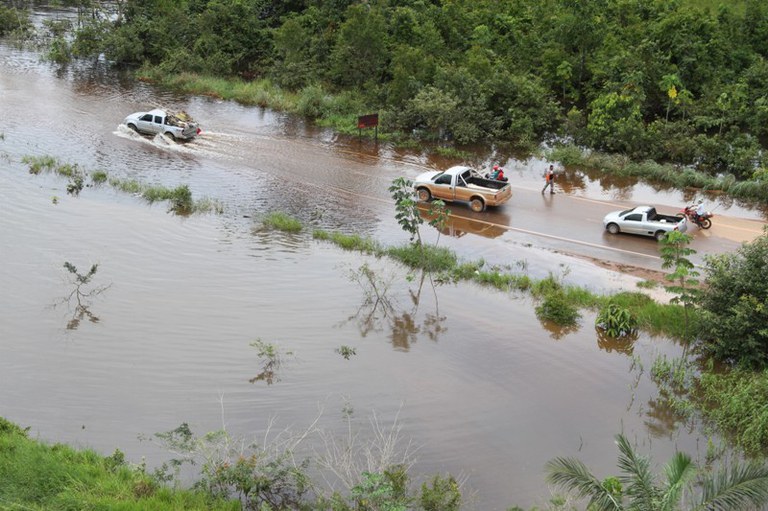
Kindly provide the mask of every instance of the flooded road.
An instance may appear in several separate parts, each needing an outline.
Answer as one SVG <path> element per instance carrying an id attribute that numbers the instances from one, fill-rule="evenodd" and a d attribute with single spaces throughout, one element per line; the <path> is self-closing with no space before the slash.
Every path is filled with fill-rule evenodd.
<path id="1" fill-rule="evenodd" d="M 342 139 L 282 114 L 210 99 L 181 97 L 122 79 L 100 66 L 63 70 L 39 62 L 34 54 L 0 45 L 0 291 L 0 415 L 31 428 L 35 437 L 110 452 L 122 448 L 130 461 L 158 465 L 171 454 L 138 437 L 169 430 L 186 421 L 199 435 L 223 426 L 237 438 L 261 438 L 273 419 L 275 428 L 306 428 L 319 416 L 317 427 L 340 437 L 347 431 L 345 416 L 370 439 L 372 414 L 386 427 L 396 423 L 416 448 L 413 474 L 417 482 L 433 474 L 450 472 L 462 480 L 470 509 L 497 510 L 546 504 L 550 494 L 544 482 L 543 464 L 555 456 L 578 456 L 603 477 L 614 470 L 617 453 L 611 438 L 620 431 L 663 461 L 677 448 L 702 456 L 707 437 L 676 422 L 674 416 L 657 404 L 657 391 L 646 375 L 655 357 L 680 352 L 672 342 L 642 334 L 634 344 L 607 342 L 595 333 L 593 313 L 585 312 L 578 329 L 564 332 L 539 323 L 528 296 L 498 292 L 465 283 L 418 290 L 419 279 L 389 261 L 361 256 L 312 239 L 312 227 L 371 236 L 391 245 L 408 239 L 397 225 L 387 187 L 396 176 L 413 177 L 425 169 L 449 163 L 353 139 Z M 642 186 L 613 190 L 582 176 L 583 188 L 563 184 L 554 198 L 538 194 L 540 161 L 506 161 L 516 194 L 507 206 L 478 216 L 460 205 L 450 206 L 455 218 L 439 241 L 465 258 L 518 267 L 536 278 L 552 273 L 595 290 L 633 289 L 637 279 L 601 269 L 589 257 L 652 269 L 660 267 L 652 240 L 604 236 L 599 219 L 625 203 L 650 201 L 672 207 L 684 198 Z M 114 176 L 169 186 L 188 184 L 195 197 L 209 196 L 224 203 L 224 214 L 181 218 L 108 187 L 86 188 L 79 197 L 67 196 L 63 177 L 29 174 L 22 157 L 48 155 Z M 203 135 L 190 144 L 177 145 L 136 135 L 118 125 L 127 114 L 157 106 L 186 110 L 202 123 Z M 65 299 L 74 289 L 63 263 L 70 262 L 82 272 L 97 263 L 93 284 L 104 290 L 87 299 L 88 312 L 76 328 L 66 329 L 79 310 Z M 358 277 L 364 263 L 387 285 L 392 309 L 373 308 Z M 259 218 L 271 211 L 285 211 L 311 227 L 295 235 L 261 230 Z M 712 232 L 697 234 L 697 247 L 713 253 L 739 245 L 716 216 Z M 258 378 L 264 367 L 252 342 L 274 343 L 284 358 L 272 385 Z M 751 233 L 762 225 L 761 214 L 735 205 L 721 206 L 730 223 Z M 318 435 L 310 435 L 301 454 L 314 457 L 323 447 Z M 343 345 L 356 350 L 348 360 L 338 353 Z"/>

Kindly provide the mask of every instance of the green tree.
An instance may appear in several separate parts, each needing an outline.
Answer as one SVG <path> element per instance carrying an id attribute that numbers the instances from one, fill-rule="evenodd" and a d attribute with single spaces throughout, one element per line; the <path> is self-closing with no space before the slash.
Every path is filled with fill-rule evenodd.
<path id="1" fill-rule="evenodd" d="M 588 119 L 587 128 L 592 143 L 598 146 L 612 151 L 625 152 L 635 149 L 639 146 L 643 133 L 642 106 L 641 98 L 624 90 L 620 92 L 605 92 L 592 101 L 590 105 L 591 112 Z"/>
<path id="2" fill-rule="evenodd" d="M 665 289 L 679 295 L 671 299 L 671 303 L 681 303 L 684 307 L 684 317 L 687 332 L 689 321 L 689 309 L 693 307 L 696 302 L 699 291 L 697 287 L 699 283 L 697 278 L 700 274 L 688 257 L 697 252 L 688 246 L 692 240 L 691 236 L 676 230 L 672 230 L 660 240 L 660 253 L 663 269 L 673 269 L 672 273 L 666 275 L 665 278 L 673 283 Z"/>
<path id="3" fill-rule="evenodd" d="M 768 503 L 768 467 L 761 463 L 753 462 L 743 465 L 735 462 L 715 472 L 699 470 L 688 455 L 678 451 L 664 467 L 661 478 L 651 472 L 651 459 L 640 455 L 622 434 L 615 437 L 619 450 L 618 465 L 621 475 L 600 480 L 592 474 L 582 461 L 572 458 L 555 458 L 546 464 L 548 482 L 589 500 L 588 508 L 592 511 L 674 511 L 683 509 L 721 511 L 749 510 L 765 507 Z"/>
<path id="4" fill-rule="evenodd" d="M 386 19 L 381 9 L 365 3 L 351 6 L 347 9 L 347 20 L 341 25 L 331 57 L 331 77 L 336 84 L 351 87 L 362 87 L 368 82 L 378 84 L 384 75 L 389 61 L 388 39 Z"/>
<path id="5" fill-rule="evenodd" d="M 413 182 L 401 177 L 394 180 L 389 190 L 395 202 L 396 212 L 396 218 L 402 229 L 410 235 L 410 241 L 421 247 L 422 243 L 419 227 L 424 223 L 424 219 L 420 213 L 418 204 L 413 191 Z M 428 224 L 436 228 L 439 232 L 445 225 L 450 215 L 450 211 L 445 207 L 445 203 L 441 200 L 433 200 L 426 215 L 429 219 Z"/>
<path id="6" fill-rule="evenodd" d="M 744 244 L 737 252 L 706 257 L 706 285 L 699 299 L 701 314 L 701 326 L 699 334 L 705 350 L 720 360 L 734 364 L 758 368 L 768 367 L 768 231 L 752 242 Z"/>

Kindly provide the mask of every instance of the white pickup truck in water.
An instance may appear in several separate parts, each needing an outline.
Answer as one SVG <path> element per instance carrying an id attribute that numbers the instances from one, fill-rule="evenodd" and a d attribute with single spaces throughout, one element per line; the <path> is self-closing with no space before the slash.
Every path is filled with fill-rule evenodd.
<path id="1" fill-rule="evenodd" d="M 659 214 L 653 206 L 640 206 L 627 210 L 612 212 L 605 216 L 603 222 L 606 230 L 613 235 L 620 232 L 650 236 L 660 240 L 669 232 L 675 230 L 682 232 L 687 231 L 687 223 L 685 218 L 676 216 Z"/>
<path id="2" fill-rule="evenodd" d="M 168 136 L 175 140 L 190 140 L 197 136 L 201 131 L 199 127 L 186 113 L 182 112 L 174 114 L 158 109 L 147 112 L 137 112 L 130 115 L 122 122 L 136 132 L 147 134 L 160 134 Z"/>

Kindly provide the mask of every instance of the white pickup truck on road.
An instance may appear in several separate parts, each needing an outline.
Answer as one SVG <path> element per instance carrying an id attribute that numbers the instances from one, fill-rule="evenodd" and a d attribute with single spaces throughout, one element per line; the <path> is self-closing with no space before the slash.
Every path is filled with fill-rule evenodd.
<path id="1" fill-rule="evenodd" d="M 160 134 L 168 136 L 176 140 L 190 140 L 198 135 L 201 131 L 197 123 L 193 121 L 184 113 L 172 114 L 160 109 L 156 109 L 148 112 L 137 112 L 130 115 L 122 122 L 136 132 L 147 134 Z"/>
<path id="2" fill-rule="evenodd" d="M 620 232 L 650 236 L 660 240 L 669 232 L 675 230 L 682 232 L 687 231 L 687 223 L 685 218 L 676 216 L 659 214 L 653 206 L 640 206 L 627 210 L 612 212 L 605 216 L 603 222 L 606 230 L 613 235 Z"/>

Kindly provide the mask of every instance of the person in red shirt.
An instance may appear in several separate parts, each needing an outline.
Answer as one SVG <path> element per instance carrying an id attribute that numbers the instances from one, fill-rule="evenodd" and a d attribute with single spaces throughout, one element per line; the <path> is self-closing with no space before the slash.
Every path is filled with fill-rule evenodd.
<path id="1" fill-rule="evenodd" d="M 550 189 L 550 194 L 554 194 L 554 187 L 555 175 L 554 166 L 550 165 L 548 170 L 545 173 L 545 185 L 541 193 L 544 194 L 548 186 Z"/>

